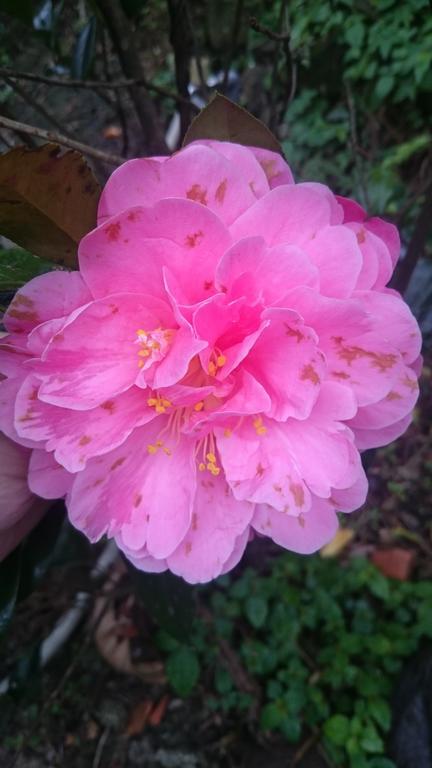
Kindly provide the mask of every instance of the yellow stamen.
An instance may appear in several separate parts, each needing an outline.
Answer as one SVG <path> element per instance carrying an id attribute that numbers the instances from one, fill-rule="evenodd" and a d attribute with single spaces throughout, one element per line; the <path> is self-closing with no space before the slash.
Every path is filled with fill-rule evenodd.
<path id="1" fill-rule="evenodd" d="M 158 449 L 155 445 L 149 444 L 147 446 L 147 450 L 149 454 L 154 454 L 156 453 Z"/>
<path id="2" fill-rule="evenodd" d="M 217 357 L 217 365 L 218 367 L 222 367 L 226 362 L 226 357 L 222 354 Z"/>
<path id="3" fill-rule="evenodd" d="M 201 402 L 197 402 L 194 406 L 194 410 L 198 412 L 202 410 L 204 406 L 204 405 L 203 401 L 199 401 Z"/>
<path id="4" fill-rule="evenodd" d="M 206 454 L 206 458 L 209 462 L 216 463 L 216 457 L 214 453 L 210 452 Z"/>

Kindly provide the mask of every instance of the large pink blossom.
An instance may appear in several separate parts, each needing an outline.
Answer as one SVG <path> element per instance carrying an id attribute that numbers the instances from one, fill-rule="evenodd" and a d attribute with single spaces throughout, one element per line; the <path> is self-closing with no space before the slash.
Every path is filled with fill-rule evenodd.
<path id="1" fill-rule="evenodd" d="M 80 242 L 78 272 L 57 271 L 34 279 L 18 292 L 4 320 L 10 335 L 3 349 L 0 418 L 3 432 L 33 450 L 28 478 L 32 490 L 47 499 L 65 495 L 71 522 L 93 541 L 107 534 L 139 569 L 154 571 L 170 570 L 191 582 L 205 582 L 232 568 L 239 560 L 254 531 L 297 553 L 312 553 L 332 538 L 338 526 L 337 511 L 348 512 L 364 503 L 367 484 L 358 451 L 388 443 L 406 430 L 418 393 L 417 378 L 421 340 L 417 325 L 399 294 L 386 288 L 398 256 L 399 238 L 394 226 L 367 215 L 355 202 L 335 197 L 327 187 L 316 183 L 295 184 L 287 164 L 277 154 L 228 143 L 206 142 L 192 144 L 171 157 L 127 161 L 109 179 L 99 203 L 99 225 Z"/>

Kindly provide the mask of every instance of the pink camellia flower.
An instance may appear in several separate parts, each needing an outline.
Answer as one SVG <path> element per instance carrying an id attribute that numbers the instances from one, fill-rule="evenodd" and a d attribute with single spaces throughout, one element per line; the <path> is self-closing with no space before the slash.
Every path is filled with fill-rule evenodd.
<path id="1" fill-rule="evenodd" d="M 139 569 L 156 572 L 168 569 L 191 582 L 206 582 L 237 564 L 253 531 L 269 537 L 282 546 L 306 555 L 331 540 L 338 526 L 337 511 L 349 512 L 364 503 L 367 486 L 358 451 L 388 443 L 406 430 L 418 393 L 417 378 L 421 340 L 417 324 L 399 294 L 386 288 L 399 252 L 397 229 L 379 219 L 369 219 L 356 203 L 336 197 L 326 186 L 314 183 L 295 184 L 288 166 L 278 154 L 229 143 L 197 142 L 168 158 L 131 160 L 114 172 L 100 199 L 98 227 L 81 240 L 78 272 L 56 272 L 36 278 L 18 292 L 4 319 L 9 335 L 3 350 L 0 418 L 3 432 L 33 450 L 28 479 L 33 491 L 47 498 L 65 495 L 71 522 L 93 541 L 107 534 Z"/>
<path id="2" fill-rule="evenodd" d="M 40 499 L 36 499 L 29 489 L 27 479 L 30 451 L 13 442 L 0 433 L 0 561 L 4 559 L 39 521 L 43 514 L 45 505 Z"/>

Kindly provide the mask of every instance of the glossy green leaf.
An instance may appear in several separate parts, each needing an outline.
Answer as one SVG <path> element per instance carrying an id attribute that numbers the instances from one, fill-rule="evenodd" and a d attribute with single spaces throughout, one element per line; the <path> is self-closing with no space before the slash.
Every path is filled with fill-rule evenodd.
<path id="1" fill-rule="evenodd" d="M 92 17 L 80 32 L 75 45 L 71 70 L 72 77 L 78 79 L 85 79 L 90 72 L 94 59 L 96 47 L 96 37 L 97 25 L 96 18 Z"/>
<path id="2" fill-rule="evenodd" d="M 198 658 L 195 652 L 190 648 L 186 646 L 182 646 L 172 653 L 168 659 L 166 666 L 166 671 L 169 682 L 179 696 L 188 696 L 195 686 L 199 678 L 200 668 Z"/>
<path id="3" fill-rule="evenodd" d="M 33 278 L 52 269 L 52 264 L 42 260 L 25 250 L 20 248 L 12 248 L 5 250 L 0 250 L 0 292 L 7 291 L 14 291 Z"/>
<path id="4" fill-rule="evenodd" d="M 281 146 L 273 134 L 263 123 L 248 112 L 221 94 L 217 93 L 210 103 L 193 119 L 184 139 L 183 146 L 201 139 L 209 139 L 233 142 L 248 146 L 260 147 L 283 155 Z"/>
<path id="5" fill-rule="evenodd" d="M 350 721 L 345 715 L 339 714 L 335 714 L 324 723 L 323 731 L 325 736 L 329 741 L 337 746 L 343 746 L 348 738 L 350 731 Z"/>
<path id="6" fill-rule="evenodd" d="M 15 148 L 0 156 L 0 233 L 37 256 L 71 268 L 77 265 L 77 245 L 83 236 L 96 225 L 96 214 L 100 191 L 99 185 L 85 159 L 76 151 L 68 151 L 62 154 L 59 145 L 46 144 L 37 149 Z"/>

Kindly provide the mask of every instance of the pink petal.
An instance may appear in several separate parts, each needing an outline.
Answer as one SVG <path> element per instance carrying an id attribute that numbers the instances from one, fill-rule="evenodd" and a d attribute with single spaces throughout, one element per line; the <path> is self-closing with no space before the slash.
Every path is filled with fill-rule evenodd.
<path id="1" fill-rule="evenodd" d="M 220 575 L 227 560 L 232 555 L 238 538 L 248 529 L 254 507 L 251 503 L 236 501 L 222 476 L 216 477 L 199 476 L 191 525 L 183 541 L 167 561 L 171 570 L 191 583 L 203 583 Z"/>
<path id="2" fill-rule="evenodd" d="M 39 496 L 46 499 L 54 499 L 63 498 L 71 489 L 74 477 L 55 461 L 52 453 L 49 453 L 44 450 L 33 450 L 30 461 L 28 480 L 29 486 L 32 491 Z"/>
<path id="3" fill-rule="evenodd" d="M 44 441 L 45 450 L 54 452 L 54 459 L 70 472 L 77 472 L 83 469 L 88 459 L 108 452 L 122 444 L 136 426 L 145 424 L 156 416 L 155 411 L 147 405 L 148 395 L 136 386 L 110 400 L 105 401 L 101 406 L 84 412 L 57 407 L 39 400 L 38 393 L 41 382 L 36 376 L 30 375 L 24 382 L 17 396 L 15 411 L 15 422 L 17 431 L 20 436 L 35 441 Z"/>
<path id="4" fill-rule="evenodd" d="M 272 407 L 269 415 L 279 420 L 284 420 L 290 416 L 303 419 L 308 416 L 319 393 L 319 386 L 325 371 L 325 364 L 317 345 L 317 338 L 314 331 L 299 322 L 292 310 L 282 309 L 268 309 L 263 316 L 271 322 L 264 330 L 245 360 L 245 366 L 258 380 L 266 390 L 272 401 Z"/>
<path id="5" fill-rule="evenodd" d="M 254 148 L 241 145 L 229 142 L 222 142 L 210 140 L 201 140 L 192 144 L 197 145 L 206 145 L 225 158 L 242 178 L 246 181 L 256 198 L 261 197 L 269 191 L 269 182 L 266 174 L 261 164 L 258 160 Z"/>
<path id="6" fill-rule="evenodd" d="M 4 323 L 7 330 L 22 333 L 28 333 L 35 327 L 41 323 L 56 318 L 60 318 L 70 314 L 75 309 L 91 300 L 91 296 L 79 272 L 69 272 L 56 270 L 49 273 L 38 276 L 19 289 L 4 316 Z"/>
<path id="7" fill-rule="evenodd" d="M 401 373 L 388 394 L 381 400 L 375 403 L 359 408 L 357 415 L 348 422 L 350 427 L 361 429 L 380 429 L 399 421 L 412 412 L 417 401 L 419 393 L 419 389 L 417 380 L 412 371 L 408 366 L 403 366 Z"/>
<path id="8" fill-rule="evenodd" d="M 289 244 L 302 245 L 314 237 L 319 230 L 331 223 L 331 207 L 326 195 L 322 191 L 310 188 L 304 184 L 277 187 L 254 204 L 231 225 L 230 230 L 235 240 L 245 237 L 254 236 L 262 236 L 268 245 Z"/>
<path id="9" fill-rule="evenodd" d="M 256 509 L 252 523 L 253 528 L 258 532 L 269 537 L 276 543 L 292 551 L 302 554 L 310 554 L 321 548 L 333 538 L 338 528 L 338 518 L 333 508 L 329 503 L 314 497 L 311 508 L 303 515 L 299 517 L 294 517 L 278 511 L 266 505 L 258 505 Z"/>
<path id="10" fill-rule="evenodd" d="M 364 429 L 354 428 L 353 431 L 355 438 L 356 444 L 359 450 L 365 450 L 385 446 L 392 442 L 406 431 L 412 420 L 413 413 L 409 413 L 399 421 L 385 427 L 374 429 Z"/>
<path id="11" fill-rule="evenodd" d="M 227 160 L 222 154 L 203 144 L 188 145 L 183 151 L 174 154 L 161 163 L 146 159 L 140 159 L 127 161 L 112 174 L 103 191 L 99 205 L 99 223 L 129 208 L 142 205 L 153 205 L 163 198 L 181 198 L 188 199 L 207 207 L 228 225 L 234 220 L 257 199 L 254 192 L 240 168 Z"/>
<path id="12" fill-rule="evenodd" d="M 204 206 L 189 200 L 166 199 L 158 202 L 151 208 L 134 208 L 117 215 L 89 234 L 81 241 L 79 252 L 80 269 L 87 284 L 96 298 L 123 291 L 138 293 L 143 292 L 165 298 L 163 266 L 171 271 L 191 303 L 206 298 L 214 277 L 215 265 L 232 242 L 228 231 L 215 214 Z"/>
<path id="13" fill-rule="evenodd" d="M 369 313 L 370 329 L 376 333 L 380 333 L 382 337 L 401 353 L 405 363 L 412 363 L 417 359 L 420 353 L 422 342 L 421 333 L 417 322 L 410 309 L 400 296 L 375 291 L 357 291 L 354 296 L 360 300 L 365 310 Z"/>
<path id="14" fill-rule="evenodd" d="M 250 151 L 254 154 L 262 168 L 268 180 L 269 185 L 271 189 L 277 186 L 289 184 L 294 184 L 294 179 L 291 170 L 286 162 L 280 154 L 262 148 L 250 147 Z"/>
<path id="15" fill-rule="evenodd" d="M 343 225 L 337 226 L 325 227 L 318 232 L 315 237 L 303 246 L 311 260 L 317 267 L 319 271 L 321 292 L 326 296 L 341 298 L 348 298 L 355 288 L 362 265 L 362 258 L 355 234 Z"/>
<path id="16" fill-rule="evenodd" d="M 51 341 L 44 354 L 44 360 L 37 367 L 37 373 L 43 380 L 39 395 L 39 399 L 52 404 L 79 410 L 85 410 L 98 406 L 132 386 L 139 373 L 138 361 L 137 330 L 141 328 L 148 330 L 171 327 L 173 319 L 168 305 L 150 296 L 134 294 L 115 294 L 103 299 L 92 302 L 76 317 L 67 323 Z"/>
<path id="17" fill-rule="evenodd" d="M 368 480 L 362 467 L 358 478 L 354 484 L 348 488 L 344 489 L 333 489 L 331 498 L 335 505 L 337 510 L 347 513 L 357 510 L 365 503 L 368 491 Z"/>
<path id="18" fill-rule="evenodd" d="M 77 475 L 68 502 L 69 515 L 72 523 L 94 541 L 106 533 L 110 536 L 121 534 L 121 541 L 130 549 L 139 550 L 146 544 L 148 554 L 159 559 L 164 558 L 173 552 L 184 536 L 190 524 L 195 494 L 196 480 L 196 467 L 193 450 L 194 442 L 182 436 L 178 439 L 168 431 L 163 436 L 162 431 L 167 424 L 167 418 L 158 418 L 146 426 L 135 429 L 122 446 L 103 456 L 90 460 L 86 468 Z M 151 454 L 148 449 L 160 439 L 171 453 L 167 455 L 162 447 Z"/>

